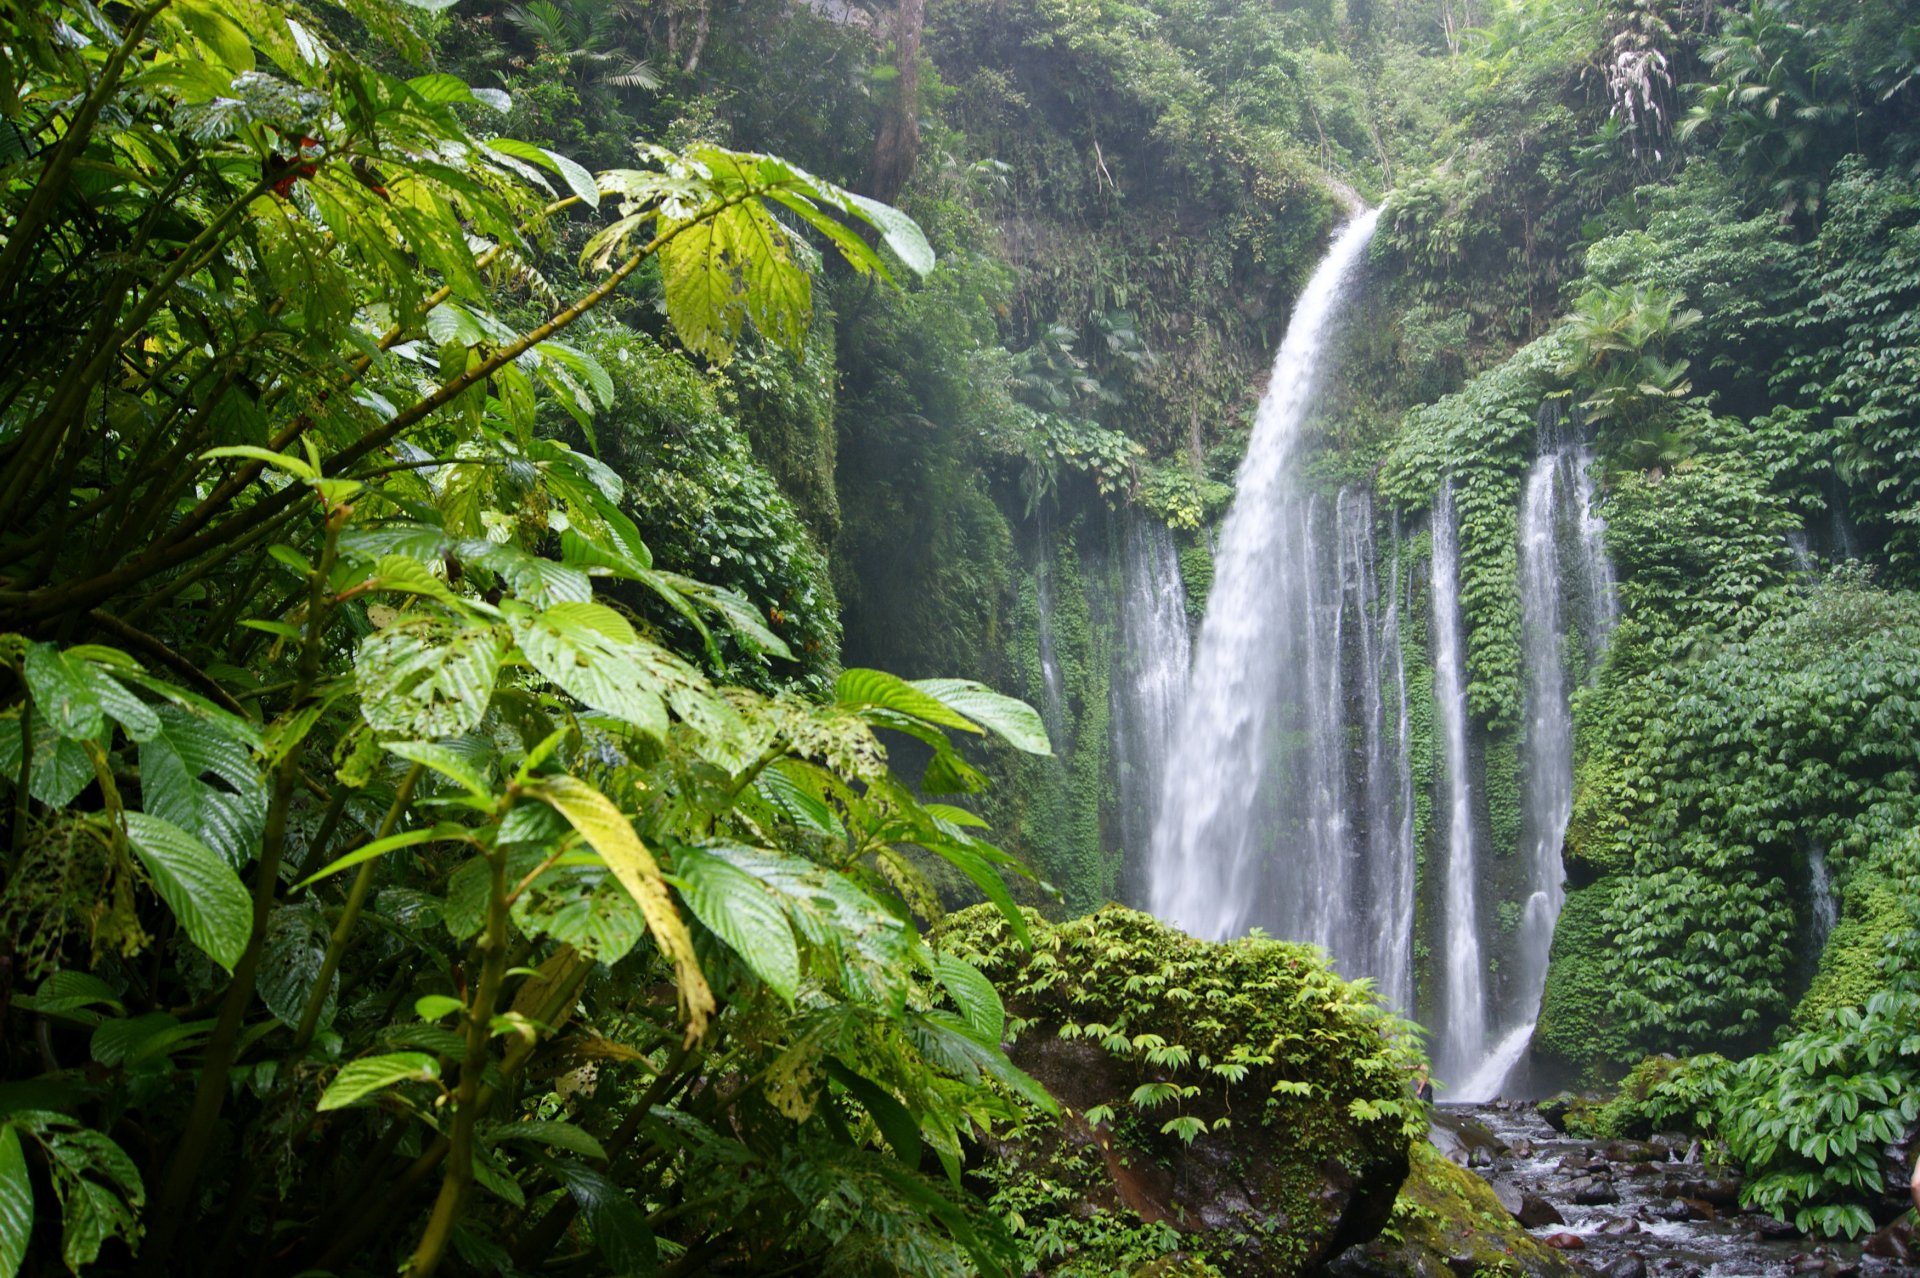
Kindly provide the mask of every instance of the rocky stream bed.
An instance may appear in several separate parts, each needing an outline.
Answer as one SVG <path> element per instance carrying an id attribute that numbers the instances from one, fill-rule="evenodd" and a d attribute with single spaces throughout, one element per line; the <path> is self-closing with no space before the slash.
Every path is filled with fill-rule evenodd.
<path id="1" fill-rule="evenodd" d="M 1532 1104 L 1441 1106 L 1432 1135 L 1438 1150 L 1478 1173 L 1531 1236 L 1557 1253 L 1570 1271 L 1616 1278 L 1785 1278 L 1802 1275 L 1842 1278 L 1920 1273 L 1920 1244 L 1909 1227 L 1898 1226 L 1853 1242 L 1822 1242 L 1799 1235 L 1791 1226 L 1740 1208 L 1738 1178 L 1703 1163 L 1698 1146 L 1681 1136 L 1658 1136 L 1646 1141 L 1579 1140 L 1555 1130 Z M 1477 1261 L 1461 1256 L 1447 1266 L 1463 1276 L 1481 1267 Z M 1527 1263 L 1529 1271 L 1550 1272 L 1559 1266 Z"/>

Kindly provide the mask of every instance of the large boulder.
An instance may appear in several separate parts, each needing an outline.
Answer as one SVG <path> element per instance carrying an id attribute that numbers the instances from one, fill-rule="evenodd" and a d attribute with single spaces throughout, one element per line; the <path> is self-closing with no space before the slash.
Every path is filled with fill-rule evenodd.
<path id="1" fill-rule="evenodd" d="M 1382 1235 L 1341 1255 L 1327 1270 L 1331 1278 L 1467 1278 L 1481 1274 L 1525 1275 L 1529 1278 L 1576 1278 L 1577 1271 L 1554 1250 L 1558 1237 L 1574 1248 L 1585 1244 L 1577 1235 L 1555 1235 L 1542 1243 L 1513 1220 L 1499 1190 L 1428 1145 L 1413 1150 L 1412 1172 L 1402 1189 L 1389 1228 Z"/>
<path id="2" fill-rule="evenodd" d="M 986 1146 L 973 1166 L 1040 1272 L 1069 1263 L 1075 1272 L 1130 1273 L 1173 1257 L 1232 1278 L 1308 1273 L 1385 1226 L 1408 1168 L 1409 1144 L 1426 1136 L 1426 1107 L 1411 1094 L 1419 1049 L 1370 990 L 1342 980 L 1314 948 L 1261 938 L 1219 944 L 1197 941 L 1138 912 L 1113 907 L 1057 926 L 1029 914 L 1030 952 L 990 910 L 967 911 L 937 941 L 981 968 L 1003 994 L 1009 1016 L 1009 1055 L 1061 1104 L 1059 1119 L 1034 1119 Z"/>

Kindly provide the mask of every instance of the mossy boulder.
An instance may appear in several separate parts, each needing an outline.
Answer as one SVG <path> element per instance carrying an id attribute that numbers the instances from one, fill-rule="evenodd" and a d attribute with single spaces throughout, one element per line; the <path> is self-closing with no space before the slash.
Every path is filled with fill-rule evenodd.
<path id="1" fill-rule="evenodd" d="M 1223 943 L 1200 942 L 1139 912 L 1112 907 L 1055 926 L 1030 913 L 1033 950 L 1023 947 L 1000 916 L 984 907 L 960 914 L 940 942 L 979 966 L 1001 991 L 1009 1012 L 1010 1056 L 1061 1103 L 1059 1119 L 1038 1117 L 991 1145 L 977 1168 L 1038 1272 L 1122 1275 L 1164 1258 L 1203 1263 L 1226 1277 L 1304 1274 L 1381 1231 L 1407 1172 L 1409 1145 L 1427 1131 L 1426 1107 L 1411 1095 L 1418 1046 L 1372 991 L 1339 978 L 1316 948 L 1259 938 Z"/>
<path id="2" fill-rule="evenodd" d="M 1502 1206 L 1492 1187 L 1473 1173 L 1455 1165 L 1430 1145 L 1421 1144 L 1412 1151 L 1411 1172 L 1400 1192 L 1387 1226 L 1376 1238 L 1343 1254 L 1328 1270 L 1332 1278 L 1483 1278 L 1526 1275 L 1530 1278 L 1569 1278 L 1578 1271 L 1524 1230 Z"/>

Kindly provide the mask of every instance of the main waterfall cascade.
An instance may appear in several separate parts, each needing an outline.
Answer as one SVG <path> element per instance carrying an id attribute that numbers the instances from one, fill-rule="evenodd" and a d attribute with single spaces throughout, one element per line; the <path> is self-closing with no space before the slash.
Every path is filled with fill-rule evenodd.
<path id="1" fill-rule="evenodd" d="M 1491 1098 L 1526 1052 L 1563 890 L 1560 854 L 1573 791 L 1571 693 L 1588 675 L 1615 617 L 1613 581 L 1594 504 L 1591 451 L 1546 420 L 1519 511 L 1523 723 L 1517 738 L 1487 738 L 1469 717 L 1465 623 L 1460 604 L 1459 533 L 1447 480 L 1429 518 L 1430 554 L 1406 555 L 1398 521 L 1381 519 L 1365 486 L 1318 495 L 1295 475 L 1340 311 L 1375 225 L 1371 211 L 1341 230 L 1302 295 L 1277 358 L 1215 552 L 1215 582 L 1189 658 L 1178 558 L 1164 529 L 1144 522 L 1126 525 L 1118 538 L 1123 588 L 1111 705 L 1120 830 L 1128 850 L 1145 849 L 1139 880 L 1147 909 L 1201 937 L 1227 939 L 1253 929 L 1325 946 L 1346 975 L 1371 977 L 1392 1003 L 1429 1020 L 1437 1071 L 1456 1100 Z M 1489 816 L 1478 773 L 1485 750 L 1519 748 L 1519 845 L 1488 846 Z M 1431 654 L 1432 755 L 1415 778 L 1406 655 Z M 1432 796 L 1425 874 L 1417 881 L 1416 791 Z M 1415 912 L 1430 952 L 1415 963 Z"/>
<path id="2" fill-rule="evenodd" d="M 1370 210 L 1341 230 L 1298 301 L 1259 411 L 1217 552 L 1215 575 L 1148 856 L 1146 893 L 1151 911 L 1205 938 L 1229 938 L 1257 925 L 1276 935 L 1319 942 L 1353 975 L 1375 975 L 1406 950 L 1408 910 L 1386 924 L 1353 903 L 1396 900 L 1406 867 L 1397 836 L 1373 837 L 1377 828 L 1403 829 L 1404 732 L 1382 726 L 1381 663 L 1365 654 L 1397 657 L 1399 645 L 1384 643 L 1373 561 L 1371 502 L 1362 492 L 1346 493 L 1330 505 L 1297 486 L 1292 472 L 1341 303 L 1373 232 L 1378 213 Z M 1356 758 L 1345 733 L 1356 701 L 1375 722 Z"/>

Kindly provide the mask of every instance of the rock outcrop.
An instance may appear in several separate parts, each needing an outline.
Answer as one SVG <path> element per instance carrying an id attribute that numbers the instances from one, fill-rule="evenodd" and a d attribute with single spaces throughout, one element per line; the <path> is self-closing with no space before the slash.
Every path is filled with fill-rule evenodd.
<path id="1" fill-rule="evenodd" d="M 971 911 L 938 940 L 978 965 L 1002 992 L 1010 1019 L 1009 1055 L 1061 1102 L 1061 1119 L 1034 1121 L 987 1146 L 974 1164 L 1042 1272 L 1069 1256 L 1077 1273 L 1100 1255 L 1117 1275 L 1143 1270 L 1269 1277 L 1308 1273 L 1384 1228 L 1408 1171 L 1409 1143 L 1425 1140 L 1427 1108 L 1411 1095 L 1418 1050 L 1372 992 L 1340 979 L 1316 949 L 1261 938 L 1220 944 L 1196 941 L 1138 912 L 1114 908 L 1052 927 L 1030 915 L 1035 949 L 1027 952 L 995 914 Z"/>

